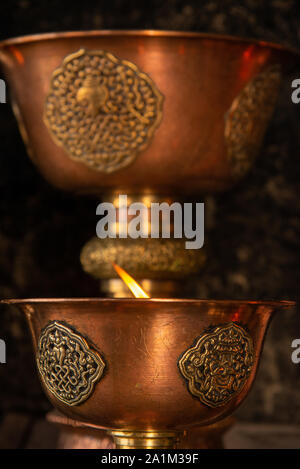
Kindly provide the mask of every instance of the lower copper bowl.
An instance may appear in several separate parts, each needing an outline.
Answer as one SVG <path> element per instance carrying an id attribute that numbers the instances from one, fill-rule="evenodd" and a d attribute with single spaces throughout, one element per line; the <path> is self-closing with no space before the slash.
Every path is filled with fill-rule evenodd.
<path id="1" fill-rule="evenodd" d="M 33 339 L 39 372 L 46 394 L 55 407 L 70 417 L 111 429 L 142 430 L 152 430 L 184 429 L 194 425 L 211 423 L 224 417 L 233 411 L 244 399 L 254 379 L 267 326 L 273 312 L 278 309 L 291 307 L 293 302 L 275 302 L 153 299 L 30 299 L 26 300 L 4 300 L 5 303 L 17 305 L 26 315 Z"/>

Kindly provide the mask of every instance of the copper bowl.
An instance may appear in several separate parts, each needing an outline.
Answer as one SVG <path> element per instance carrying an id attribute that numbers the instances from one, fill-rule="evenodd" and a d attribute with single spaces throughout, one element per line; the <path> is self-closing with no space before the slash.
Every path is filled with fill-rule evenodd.
<path id="1" fill-rule="evenodd" d="M 222 190 L 230 187 L 247 172 L 259 150 L 265 130 L 274 108 L 282 76 L 299 61 L 299 54 L 280 46 L 259 41 L 196 33 L 155 31 L 83 31 L 35 35 L 6 40 L 0 43 L 0 60 L 11 90 L 14 110 L 25 142 L 32 159 L 46 179 L 59 188 L 77 192 L 102 194 L 118 190 L 126 193 L 185 194 Z"/>
<path id="2" fill-rule="evenodd" d="M 294 306 L 292 302 L 146 299 L 31 299 L 25 300 L 5 300 L 4 302 L 18 306 L 26 315 L 33 339 L 39 372 L 45 392 L 55 407 L 72 419 L 84 421 L 105 429 L 134 432 L 151 431 L 159 432 L 180 431 L 198 425 L 207 425 L 219 420 L 230 414 L 245 398 L 254 380 L 267 327 L 274 311 Z"/>

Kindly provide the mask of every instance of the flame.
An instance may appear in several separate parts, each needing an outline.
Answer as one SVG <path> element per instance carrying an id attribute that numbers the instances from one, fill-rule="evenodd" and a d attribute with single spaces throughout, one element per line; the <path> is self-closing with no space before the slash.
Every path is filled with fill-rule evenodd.
<path id="1" fill-rule="evenodd" d="M 123 269 L 118 265 L 114 263 L 112 263 L 113 266 L 117 273 L 128 287 L 137 299 L 138 298 L 151 298 L 147 294 L 135 280 Z"/>

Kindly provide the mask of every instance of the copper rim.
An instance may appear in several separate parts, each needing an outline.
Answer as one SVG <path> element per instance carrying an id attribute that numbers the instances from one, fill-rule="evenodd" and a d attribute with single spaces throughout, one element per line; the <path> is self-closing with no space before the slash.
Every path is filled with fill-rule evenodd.
<path id="1" fill-rule="evenodd" d="M 177 303 L 191 303 L 200 305 L 205 304 L 210 305 L 214 304 L 219 305 L 243 305 L 247 304 L 251 305 L 291 307 L 297 304 L 295 301 L 287 300 L 227 300 L 201 299 L 156 298 L 143 299 L 145 298 L 96 298 L 98 297 L 90 298 L 76 298 L 45 298 L 13 299 L 4 299 L 0 300 L 0 303 L 5 304 L 21 304 L 25 303 L 28 304 L 32 303 L 36 304 L 41 303 L 92 303 L 121 302 L 125 304 L 136 304 L 137 301 L 143 303 L 143 302 L 168 303 L 172 304 Z"/>
<path id="2" fill-rule="evenodd" d="M 300 56 L 300 52 L 293 48 L 276 43 L 252 38 L 246 38 L 237 36 L 216 34 L 212 33 L 205 33 L 189 31 L 163 30 L 121 30 L 80 30 L 43 33 L 13 37 L 0 41 L 0 47 L 11 45 L 22 44 L 47 40 L 53 40 L 61 38 L 68 38 L 86 36 L 84 37 L 119 36 L 136 36 L 159 37 L 164 37 L 205 39 L 216 41 L 226 41 L 240 43 L 251 43 L 261 47 L 266 47 L 284 51 Z"/>

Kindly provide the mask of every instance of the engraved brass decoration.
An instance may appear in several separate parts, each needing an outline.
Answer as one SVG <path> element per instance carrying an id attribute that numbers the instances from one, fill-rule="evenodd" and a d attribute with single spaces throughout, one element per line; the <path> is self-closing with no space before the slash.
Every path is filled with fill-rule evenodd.
<path id="1" fill-rule="evenodd" d="M 146 239 L 100 239 L 95 237 L 86 243 L 81 252 L 80 260 L 84 271 L 97 278 L 102 279 L 116 278 L 117 275 L 112 265 L 113 262 L 126 267 L 133 277 L 140 278 L 170 279 L 179 278 L 186 278 L 186 276 L 197 273 L 204 265 L 206 258 L 204 249 L 194 250 L 185 249 L 185 239 L 154 239 L 150 238 Z"/>
<path id="2" fill-rule="evenodd" d="M 54 394 L 59 400 L 70 406 L 78 405 L 88 399 L 94 389 L 95 383 L 101 378 L 105 366 L 104 362 L 99 354 L 91 350 L 85 339 L 61 323 L 54 321 L 49 324 L 42 332 L 38 342 L 37 363 L 41 377 L 48 390 Z"/>
<path id="3" fill-rule="evenodd" d="M 279 66 L 274 66 L 269 67 L 263 72 L 256 76 L 249 82 L 238 96 L 234 100 L 227 114 L 225 122 L 225 138 L 227 149 L 227 156 L 231 167 L 232 177 L 237 180 L 243 177 L 251 167 L 260 149 L 267 126 L 274 110 L 279 90 L 281 79 L 281 74 Z"/>
<path id="4" fill-rule="evenodd" d="M 148 146 L 155 130 L 159 126 L 162 116 L 163 96 L 149 76 L 138 69 L 133 63 L 119 59 L 112 54 L 101 50 L 89 51 L 82 49 L 77 52 L 66 57 L 63 62 L 62 66 L 55 71 L 51 81 L 50 90 L 45 102 L 44 121 L 57 144 L 63 147 L 72 159 L 82 162 L 95 170 L 110 173 L 128 165 L 134 160 L 137 154 Z"/>
<path id="5" fill-rule="evenodd" d="M 188 349 L 179 360 L 179 368 L 182 374 L 188 383 L 188 388 L 192 395 L 196 397 L 204 404 L 210 407 L 216 407 L 224 405 L 240 392 L 249 376 L 253 365 L 253 344 L 252 339 L 246 331 L 241 327 L 234 323 L 230 323 L 222 326 L 217 327 L 201 336 L 194 347 Z"/>

